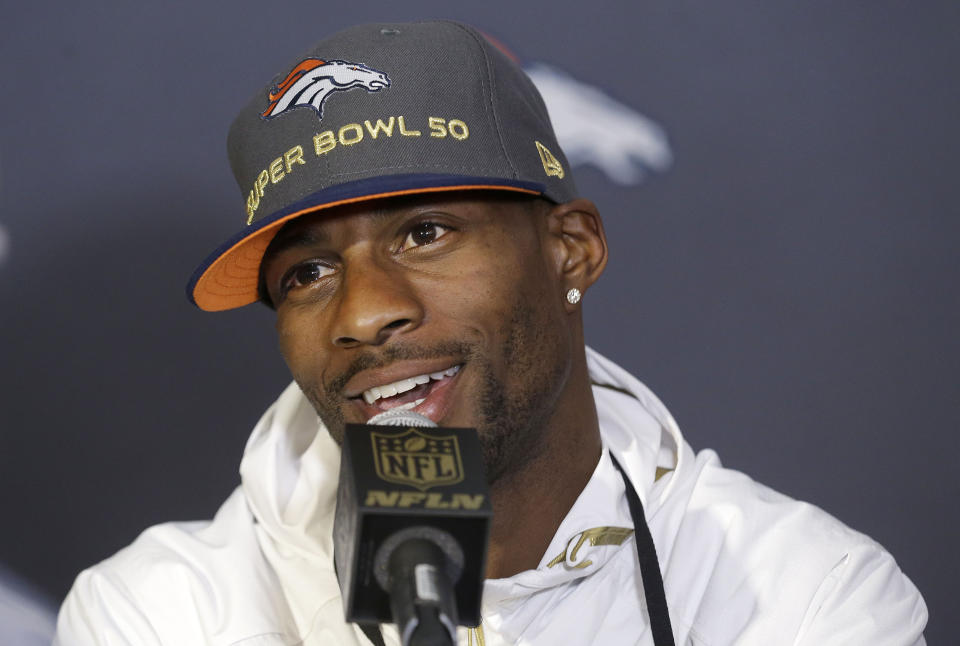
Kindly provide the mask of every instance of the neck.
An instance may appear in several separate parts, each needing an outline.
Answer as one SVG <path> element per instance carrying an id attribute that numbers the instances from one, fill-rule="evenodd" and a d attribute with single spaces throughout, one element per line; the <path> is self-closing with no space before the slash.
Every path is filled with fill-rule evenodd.
<path id="1" fill-rule="evenodd" d="M 571 374 L 571 380 L 549 422 L 542 451 L 515 473 L 500 478 L 490 489 L 494 513 L 492 521 L 486 573 L 488 579 L 509 577 L 523 571 L 537 568 L 559 526 L 590 479 L 599 460 L 602 448 L 596 411 L 584 357 L 579 358 Z"/>

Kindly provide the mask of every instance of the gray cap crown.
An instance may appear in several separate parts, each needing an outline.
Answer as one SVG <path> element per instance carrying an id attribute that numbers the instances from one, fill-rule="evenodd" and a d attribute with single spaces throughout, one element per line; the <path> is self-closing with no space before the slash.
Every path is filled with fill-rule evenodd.
<path id="1" fill-rule="evenodd" d="M 472 28 L 452 21 L 419 23 L 359 25 L 337 33 L 298 57 L 250 100 L 233 123 L 228 138 L 228 156 L 243 199 L 245 227 L 212 254 L 196 273 L 187 289 L 192 300 L 205 309 L 224 309 L 221 299 L 254 301 L 245 282 L 241 291 L 237 266 L 221 267 L 249 238 L 256 237 L 260 255 L 265 247 L 264 235 L 291 217 L 344 202 L 407 193 L 465 188 L 515 190 L 540 195 L 557 203 L 573 199 L 577 193 L 565 158 L 556 140 L 545 105 L 530 79 L 510 57 Z M 260 259 L 247 248 L 242 274 L 248 275 Z M 216 303 L 200 301 L 210 290 Z"/>

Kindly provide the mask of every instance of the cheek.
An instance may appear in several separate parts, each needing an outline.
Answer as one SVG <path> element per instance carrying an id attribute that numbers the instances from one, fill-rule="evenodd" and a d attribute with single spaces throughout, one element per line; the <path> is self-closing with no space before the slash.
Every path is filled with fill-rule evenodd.
<path id="1" fill-rule="evenodd" d="M 556 325 L 555 314 L 563 315 L 562 305 L 553 307 L 549 299 L 555 290 L 551 279 L 552 275 L 536 249 L 524 254 L 513 245 L 502 243 L 481 247 L 468 257 L 459 257 L 456 263 L 432 275 L 418 286 L 426 304 L 426 311 L 437 321 L 451 321 L 457 328 L 468 329 L 491 344 L 502 346 L 506 336 L 514 333 L 519 310 L 526 310 L 523 317 L 526 322 L 542 325 L 549 321 Z"/>
<path id="2" fill-rule="evenodd" d="M 422 283 L 419 290 L 423 297 L 428 320 L 432 318 L 433 322 L 448 321 L 460 327 L 476 329 L 490 328 L 490 324 L 503 320 L 510 310 L 509 302 L 514 300 L 519 285 L 516 280 L 507 280 L 498 267 L 489 263 L 478 263 L 462 261 L 446 274 Z"/>
<path id="3" fill-rule="evenodd" d="M 313 382 L 316 377 L 309 374 L 309 366 L 323 365 L 317 359 L 317 353 L 321 351 L 321 345 L 316 343 L 317 335 L 316 325 L 308 325 L 305 317 L 300 317 L 287 312 L 278 312 L 276 327 L 279 351 L 286 362 L 293 377 L 302 385 L 306 382 Z"/>

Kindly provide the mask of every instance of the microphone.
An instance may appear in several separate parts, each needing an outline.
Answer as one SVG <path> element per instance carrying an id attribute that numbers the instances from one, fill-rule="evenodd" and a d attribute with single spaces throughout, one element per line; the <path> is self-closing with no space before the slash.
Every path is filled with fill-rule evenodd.
<path id="1" fill-rule="evenodd" d="M 404 646 L 455 644 L 456 625 L 477 626 L 480 622 L 480 605 L 492 508 L 482 463 L 480 442 L 475 429 L 437 427 L 431 419 L 410 411 L 394 409 L 374 416 L 367 424 L 347 424 L 343 444 L 334 531 L 334 560 L 348 621 L 360 623 L 396 622 Z"/>

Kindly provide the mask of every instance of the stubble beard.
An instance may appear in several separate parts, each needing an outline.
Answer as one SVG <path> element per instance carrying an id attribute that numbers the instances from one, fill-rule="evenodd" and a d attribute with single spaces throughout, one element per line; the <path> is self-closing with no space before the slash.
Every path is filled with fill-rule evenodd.
<path id="1" fill-rule="evenodd" d="M 481 421 L 479 432 L 488 482 L 492 485 L 521 471 L 543 451 L 556 405 L 570 372 L 570 355 L 552 327 L 539 317 L 533 307 L 521 304 L 514 308 L 502 350 L 504 365 L 509 366 L 513 384 L 510 388 L 497 378 L 489 363 L 485 363 L 479 401 L 478 416 Z"/>
<path id="2" fill-rule="evenodd" d="M 507 367 L 513 385 L 509 386 L 498 376 L 491 361 L 477 344 L 462 342 L 442 342 L 427 348 L 398 344 L 377 355 L 365 354 L 356 358 L 344 373 L 324 387 L 312 387 L 300 382 L 324 425 L 338 444 L 342 444 L 345 426 L 340 394 L 348 380 L 360 371 L 388 364 L 392 361 L 460 357 L 469 369 L 479 374 L 479 392 L 475 394 L 477 425 L 487 480 L 491 486 L 508 476 L 517 474 L 543 450 L 553 412 L 570 372 L 570 353 L 557 333 L 528 305 L 518 304 L 505 327 L 506 335 L 501 351 L 503 365 Z"/>

